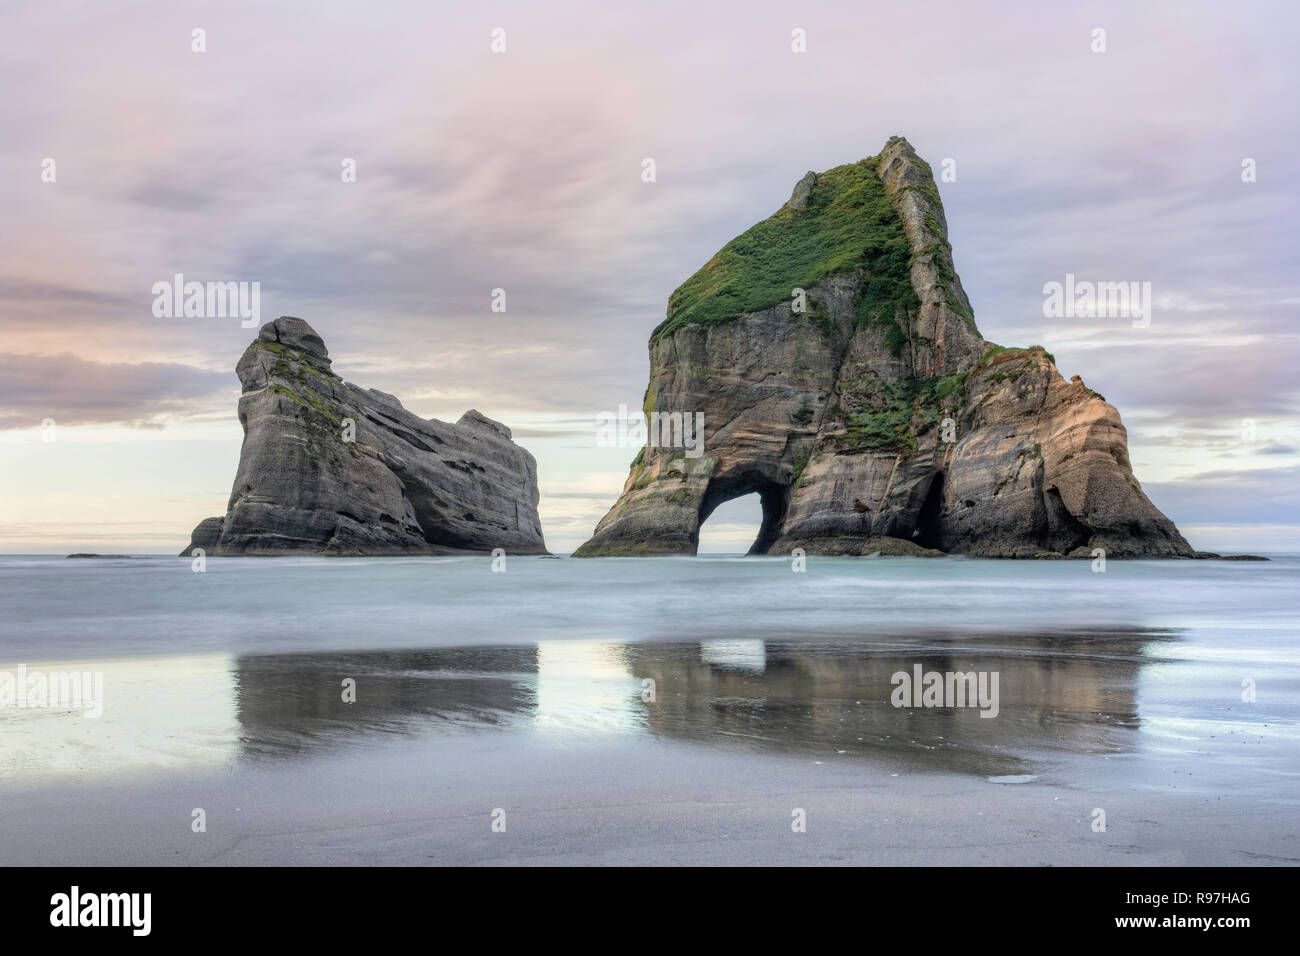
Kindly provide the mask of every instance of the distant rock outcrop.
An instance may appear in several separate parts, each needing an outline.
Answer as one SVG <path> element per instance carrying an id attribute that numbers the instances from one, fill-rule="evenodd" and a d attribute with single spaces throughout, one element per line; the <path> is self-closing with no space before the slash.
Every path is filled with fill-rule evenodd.
<path id="1" fill-rule="evenodd" d="M 511 430 L 471 409 L 455 424 L 420 418 L 404 409 L 396 398 L 374 389 L 364 390 L 336 376 L 322 338 L 301 318 L 283 317 L 264 325 L 235 368 L 243 387 L 238 412 L 245 438 L 226 516 L 204 519 L 195 529 L 185 555 L 198 546 L 213 555 L 308 553 L 364 555 L 475 553 L 501 548 L 509 553 L 546 554 L 537 508 L 538 490 L 534 458 L 511 440 Z"/>
<path id="2" fill-rule="evenodd" d="M 704 412 L 703 455 L 689 459 L 679 447 L 647 447 L 634 462 L 622 494 L 577 555 L 694 554 L 701 525 L 721 502 L 757 491 L 764 519 L 752 553 L 873 554 L 885 537 L 940 551 L 1003 557 L 1084 556 L 1101 547 L 1111 556 L 1192 556 L 1188 543 L 1142 492 L 1129 461 L 1124 427 L 1115 408 L 1077 379 L 1066 381 L 1043 348 L 1004 349 L 983 340 L 954 267 L 944 212 L 930 169 L 904 139 L 895 136 L 878 156 L 800 179 L 785 207 L 726 246 L 670 297 L 667 318 L 651 335 L 646 415 Z"/>

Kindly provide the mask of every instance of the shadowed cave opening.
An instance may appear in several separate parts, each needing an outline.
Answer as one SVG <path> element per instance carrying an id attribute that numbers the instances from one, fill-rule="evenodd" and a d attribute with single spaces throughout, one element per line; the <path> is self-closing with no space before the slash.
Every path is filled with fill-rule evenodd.
<path id="1" fill-rule="evenodd" d="M 924 501 L 918 514 L 915 532 L 912 539 L 914 543 L 921 547 L 942 550 L 940 542 L 940 521 L 943 509 L 944 472 L 938 472 L 932 479 Z"/>
<path id="2" fill-rule="evenodd" d="M 1044 503 L 1048 517 L 1045 533 L 1041 537 L 1042 547 L 1067 554 L 1074 550 L 1087 544 L 1092 536 L 1091 530 L 1068 510 L 1057 487 L 1049 487 L 1044 494 Z"/>
<path id="3" fill-rule="evenodd" d="M 701 503 L 696 553 L 735 553 L 744 549 L 748 535 L 742 538 L 742 528 L 753 528 L 752 542 L 745 553 L 749 555 L 765 555 L 779 537 L 787 506 L 787 488 L 760 476 L 747 475 L 737 478 L 712 481 Z M 706 533 L 703 528 L 721 505 L 723 509 L 719 528 Z"/>

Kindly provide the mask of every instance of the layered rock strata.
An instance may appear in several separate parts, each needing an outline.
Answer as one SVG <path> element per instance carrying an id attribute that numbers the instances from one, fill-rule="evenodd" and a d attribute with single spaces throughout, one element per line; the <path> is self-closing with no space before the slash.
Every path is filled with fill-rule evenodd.
<path id="1" fill-rule="evenodd" d="M 226 515 L 200 521 L 184 554 L 198 547 L 213 555 L 263 555 L 293 553 L 361 555 L 484 553 L 500 548 L 516 554 L 546 554 L 539 517 L 536 466 L 532 455 L 512 441 L 510 429 L 471 409 L 454 424 L 417 417 L 391 395 L 345 382 L 334 371 L 324 342 L 305 321 L 285 316 L 264 325 L 235 368 L 244 389 L 237 409 L 245 437 Z"/>
<path id="2" fill-rule="evenodd" d="M 903 138 L 894 137 L 877 157 L 802 178 L 783 209 L 727 245 L 670 298 L 667 318 L 652 334 L 645 414 L 704 413 L 703 455 L 694 458 L 663 440 L 638 454 L 618 500 L 577 555 L 695 554 L 701 525 L 721 502 L 756 491 L 764 517 L 751 553 L 859 554 L 880 551 L 885 538 L 935 551 L 1000 557 L 1083 556 L 1100 547 L 1112 556 L 1192 556 L 1192 548 L 1143 492 L 1129 461 L 1126 432 L 1116 409 L 1076 377 L 1067 381 L 1043 348 L 1001 348 L 983 340 L 954 266 L 944 211 L 930 168 Z"/>

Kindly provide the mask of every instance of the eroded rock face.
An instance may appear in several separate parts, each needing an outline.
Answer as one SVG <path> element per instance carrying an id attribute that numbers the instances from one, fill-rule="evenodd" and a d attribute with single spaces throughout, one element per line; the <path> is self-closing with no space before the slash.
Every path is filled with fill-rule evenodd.
<path id="1" fill-rule="evenodd" d="M 244 389 L 237 413 L 246 434 L 226 516 L 206 519 L 195 528 L 187 555 L 197 546 L 214 555 L 306 553 L 373 555 L 489 552 L 497 548 L 517 554 L 546 554 L 537 508 L 538 492 L 534 457 L 513 442 L 508 428 L 471 409 L 455 425 L 417 417 L 386 393 L 358 388 L 334 375 L 324 342 L 304 320 L 283 316 L 264 326 L 238 362 L 236 370 Z"/>
<path id="2" fill-rule="evenodd" d="M 1067 383 L 1043 349 L 1002 349 L 982 340 L 954 267 L 941 203 L 930 170 L 905 140 L 895 137 L 877 157 L 800 180 L 790 201 L 778 213 L 729 245 L 670 299 L 669 316 L 651 338 L 646 413 L 704 412 L 704 454 L 692 460 L 681 447 L 649 447 L 635 460 L 621 496 L 577 555 L 695 554 L 700 526 L 721 502 L 757 491 L 763 501 L 763 525 L 751 553 L 863 554 L 880 550 L 879 539 L 900 539 L 926 549 L 990 556 L 1027 557 L 1048 553 L 1190 556 L 1191 547 L 1142 492 L 1128 460 L 1125 430 L 1115 409 L 1077 379 Z M 795 312 L 793 298 L 734 314 L 698 293 L 744 303 L 743 279 L 781 269 L 786 248 L 796 257 L 816 229 L 825 231 L 831 252 L 825 263 L 800 261 L 776 288 L 804 288 L 808 310 Z M 845 227 L 845 206 L 876 218 L 866 230 Z M 905 260 L 888 252 L 905 239 Z M 881 301 L 892 306 L 892 316 L 870 306 Z M 895 217 L 879 212 L 882 195 Z"/>

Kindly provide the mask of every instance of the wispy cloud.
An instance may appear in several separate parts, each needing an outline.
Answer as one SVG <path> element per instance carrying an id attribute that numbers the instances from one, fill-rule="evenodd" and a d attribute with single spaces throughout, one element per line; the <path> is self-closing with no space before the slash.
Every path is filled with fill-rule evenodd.
<path id="1" fill-rule="evenodd" d="M 239 394 L 237 386 L 232 387 L 233 376 L 173 363 L 105 363 L 86 360 L 72 354 L 49 356 L 0 353 L 0 429 L 36 428 L 46 419 L 53 419 L 58 427 L 92 424 L 127 424 L 135 427 L 158 428 L 174 422 L 207 416 Z"/>

